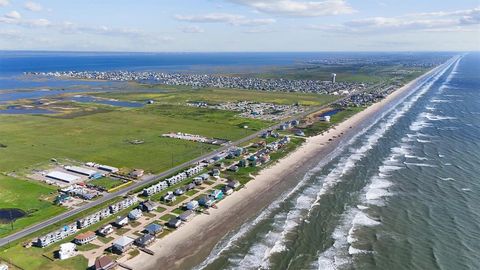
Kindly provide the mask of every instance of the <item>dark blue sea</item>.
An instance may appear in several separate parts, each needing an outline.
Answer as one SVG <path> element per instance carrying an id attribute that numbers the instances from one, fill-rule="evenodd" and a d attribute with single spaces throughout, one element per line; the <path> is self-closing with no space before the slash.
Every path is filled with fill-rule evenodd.
<path id="1" fill-rule="evenodd" d="M 381 116 L 355 136 L 342 143 L 333 159 L 324 160 L 298 180 L 298 184 L 255 217 L 219 242 L 206 260 L 196 269 L 377 269 L 381 270 L 412 269 L 480 269 L 480 144 L 480 54 L 471 53 L 449 62 L 432 77 L 413 89 L 409 95 L 384 111 Z"/>

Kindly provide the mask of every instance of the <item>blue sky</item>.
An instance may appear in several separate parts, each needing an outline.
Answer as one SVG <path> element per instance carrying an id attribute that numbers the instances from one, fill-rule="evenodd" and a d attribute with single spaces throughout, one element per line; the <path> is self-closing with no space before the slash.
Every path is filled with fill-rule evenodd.
<path id="1" fill-rule="evenodd" d="M 480 0 L 475 0 L 169 0 L 103 0 L 99 1 L 85 0 L 39 0 L 33 1 L 11 0 L 0 0 L 0 49 L 11 50 L 64 50 L 87 51 L 433 51 L 457 50 L 465 51 L 480 50 Z"/>

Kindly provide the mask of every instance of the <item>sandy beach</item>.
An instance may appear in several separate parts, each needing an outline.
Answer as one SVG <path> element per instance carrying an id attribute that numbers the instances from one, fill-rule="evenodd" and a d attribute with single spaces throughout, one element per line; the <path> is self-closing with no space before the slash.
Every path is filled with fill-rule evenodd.
<path id="1" fill-rule="evenodd" d="M 253 218 L 280 195 L 287 190 L 291 189 L 305 173 L 330 153 L 332 153 L 338 145 L 352 137 L 361 129 L 375 121 L 385 109 L 391 106 L 409 94 L 419 82 L 435 73 L 441 66 L 434 69 L 397 90 L 381 101 L 370 106 L 364 110 L 332 128 L 323 134 L 307 138 L 304 144 L 284 158 L 264 169 L 241 190 L 232 194 L 218 204 L 218 209 L 209 209 L 210 215 L 199 215 L 172 233 L 157 241 L 149 248 L 155 252 L 155 257 L 143 253 L 124 263 L 136 270 L 145 269 L 188 269 L 202 262 L 208 255 L 217 242 L 230 232 L 239 228 L 248 220 Z"/>

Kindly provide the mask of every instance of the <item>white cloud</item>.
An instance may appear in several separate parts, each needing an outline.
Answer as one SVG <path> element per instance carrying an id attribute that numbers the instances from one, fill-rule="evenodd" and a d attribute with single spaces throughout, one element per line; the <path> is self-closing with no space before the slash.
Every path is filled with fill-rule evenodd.
<path id="1" fill-rule="evenodd" d="M 0 7 L 9 5 L 9 0 L 0 0 Z"/>
<path id="2" fill-rule="evenodd" d="M 306 27 L 307 29 L 314 30 L 336 32 L 356 33 L 375 32 L 383 33 L 387 31 L 421 31 L 428 30 L 440 32 L 444 29 L 458 29 L 472 25 L 476 25 L 480 24 L 480 7 L 467 10 L 460 10 L 448 12 L 440 12 L 422 13 L 408 14 L 403 16 L 393 17 L 374 17 L 350 21 L 339 25 L 311 25 Z"/>
<path id="3" fill-rule="evenodd" d="M 227 13 L 209 13 L 211 14 L 199 15 L 176 15 L 175 17 L 177 20 L 190 22 L 201 23 L 227 23 L 236 26 L 251 26 L 266 25 L 270 24 L 275 23 L 276 19 L 267 18 L 263 18 L 251 19 L 246 17 L 242 15 L 231 14 Z"/>
<path id="4" fill-rule="evenodd" d="M 248 6 L 253 8 L 257 11 L 271 14 L 298 17 L 313 17 L 335 15 L 355 13 L 355 11 L 346 1 L 342 0 L 307 1 L 295 0 L 228 0 L 231 2 Z"/>
<path id="5" fill-rule="evenodd" d="M 38 12 L 43 10 L 43 6 L 38 3 L 32 1 L 28 1 L 24 4 L 24 8 L 31 11 Z"/>
<path id="6" fill-rule="evenodd" d="M 4 17 L 10 19 L 14 20 L 18 20 L 21 19 L 21 14 L 19 12 L 15 11 L 12 11 L 4 15 Z"/>
<path id="7" fill-rule="evenodd" d="M 187 26 L 181 27 L 182 32 L 187 33 L 203 33 L 204 31 L 205 30 L 200 27 L 195 25 L 191 25 L 193 26 Z"/>

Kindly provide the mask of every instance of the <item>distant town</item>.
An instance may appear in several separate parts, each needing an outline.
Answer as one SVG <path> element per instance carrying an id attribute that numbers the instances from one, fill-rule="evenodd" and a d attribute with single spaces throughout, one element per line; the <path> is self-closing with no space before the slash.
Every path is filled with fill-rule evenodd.
<path id="1" fill-rule="evenodd" d="M 242 77 L 200 74 L 181 74 L 177 73 L 143 72 L 120 71 L 110 72 L 88 71 L 66 71 L 64 72 L 37 72 L 25 73 L 28 75 L 71 78 L 75 79 L 98 80 L 121 81 L 154 82 L 160 84 L 178 86 L 182 85 L 197 88 L 205 88 L 209 87 L 218 88 L 230 88 L 269 91 L 297 92 L 340 95 L 348 94 L 354 91 L 362 91 L 369 85 L 365 83 L 351 82 L 336 82 L 335 78 L 336 74 L 332 74 L 330 81 L 310 80 L 269 79 L 265 79 L 249 77 Z"/>

